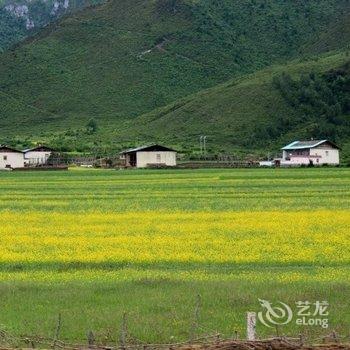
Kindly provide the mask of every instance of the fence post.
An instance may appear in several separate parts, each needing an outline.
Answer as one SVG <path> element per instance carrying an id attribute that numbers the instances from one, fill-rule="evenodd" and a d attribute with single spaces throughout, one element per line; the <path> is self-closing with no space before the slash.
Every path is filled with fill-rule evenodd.
<path id="1" fill-rule="evenodd" d="M 52 347 L 54 349 L 55 349 L 59 338 L 59 334 L 61 329 L 62 320 L 61 313 L 59 313 L 58 316 L 58 320 L 56 329 L 53 342 Z"/>
<path id="2" fill-rule="evenodd" d="M 199 293 L 197 296 L 195 308 L 194 313 L 194 317 L 193 322 L 191 328 L 190 337 L 190 341 L 192 342 L 194 341 L 198 331 L 199 326 L 199 322 L 201 305 L 201 297 Z"/>
<path id="3" fill-rule="evenodd" d="M 127 314 L 125 311 L 123 314 L 121 329 L 120 334 L 120 348 L 122 349 L 126 349 L 127 335 Z"/>
<path id="4" fill-rule="evenodd" d="M 90 330 L 88 333 L 87 337 L 88 341 L 88 346 L 89 348 L 93 348 L 94 347 L 95 339 L 94 333 Z"/>
<path id="5" fill-rule="evenodd" d="M 256 339 L 256 313 L 254 312 L 247 312 L 247 340 L 251 341 L 255 341 Z"/>
<path id="6" fill-rule="evenodd" d="M 339 343 L 339 339 L 336 332 L 334 330 L 332 333 L 332 337 L 335 343 Z"/>
<path id="7" fill-rule="evenodd" d="M 299 336 L 300 346 L 302 347 L 304 344 L 304 337 L 302 333 L 300 333 Z"/>

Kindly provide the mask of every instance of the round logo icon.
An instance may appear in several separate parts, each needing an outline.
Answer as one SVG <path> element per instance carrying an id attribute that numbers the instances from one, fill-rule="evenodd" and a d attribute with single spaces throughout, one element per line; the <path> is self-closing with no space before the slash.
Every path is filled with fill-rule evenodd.
<path id="1" fill-rule="evenodd" d="M 260 322 L 266 326 L 271 328 L 277 325 L 283 325 L 287 324 L 291 321 L 293 317 L 293 313 L 290 307 L 286 304 L 282 302 L 278 302 L 278 306 L 273 306 L 272 303 L 266 300 L 259 299 L 259 301 L 264 310 L 259 312 L 258 313 L 258 317 Z"/>

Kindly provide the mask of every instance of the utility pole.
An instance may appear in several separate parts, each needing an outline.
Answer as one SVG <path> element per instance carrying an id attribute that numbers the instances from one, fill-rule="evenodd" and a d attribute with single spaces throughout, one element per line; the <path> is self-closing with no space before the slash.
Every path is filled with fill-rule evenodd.
<path id="1" fill-rule="evenodd" d="M 201 136 L 199 137 L 200 147 L 200 154 L 203 155 L 203 136 Z"/>
<path id="2" fill-rule="evenodd" d="M 207 136 L 203 136 L 203 144 L 204 154 L 205 156 L 207 152 L 206 151 L 206 142 Z"/>

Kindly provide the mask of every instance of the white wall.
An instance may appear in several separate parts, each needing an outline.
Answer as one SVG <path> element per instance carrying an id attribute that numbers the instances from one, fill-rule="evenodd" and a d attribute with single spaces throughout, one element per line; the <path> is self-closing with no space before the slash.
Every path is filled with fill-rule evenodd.
<path id="1" fill-rule="evenodd" d="M 29 151 L 25 153 L 25 159 L 27 164 L 31 164 L 36 165 L 45 164 L 52 153 L 49 151 L 44 152 L 40 151 Z"/>
<path id="2" fill-rule="evenodd" d="M 137 166 L 138 168 L 142 168 L 147 167 L 148 164 L 160 164 L 168 166 L 176 166 L 176 152 L 166 151 L 167 152 L 162 151 L 160 152 L 154 151 L 151 152 L 137 152 Z"/>
<path id="3" fill-rule="evenodd" d="M 8 164 L 11 168 L 20 168 L 24 167 L 24 154 L 20 153 L 12 152 L 0 152 L 0 169 L 5 169 Z M 6 158 L 7 156 L 7 159 L 3 159 Z"/>
<path id="4" fill-rule="evenodd" d="M 259 164 L 259 166 L 264 167 L 273 167 L 275 165 L 274 161 L 260 161 Z"/>
<path id="5" fill-rule="evenodd" d="M 289 158 L 289 153 L 285 151 L 283 153 L 283 159 L 281 165 L 287 166 L 306 165 L 310 164 L 311 160 L 315 166 L 324 164 L 335 165 L 339 165 L 339 150 L 331 148 L 320 147 L 318 148 L 310 148 L 310 156 L 290 156 Z M 288 156 L 289 160 L 285 160 Z"/>
<path id="6" fill-rule="evenodd" d="M 329 149 L 322 147 L 324 148 L 314 148 L 310 149 L 310 155 L 313 156 L 320 156 L 319 161 L 318 163 L 314 162 L 315 165 L 319 164 L 323 164 L 338 165 L 339 163 L 339 150 L 337 149 L 329 148 Z"/>
<path id="7" fill-rule="evenodd" d="M 293 166 L 308 165 L 310 164 L 310 160 L 312 160 L 313 161 L 315 165 L 316 160 L 312 158 L 308 157 L 303 157 L 299 156 L 301 157 L 291 157 L 290 160 L 288 160 L 282 159 L 281 164 L 281 166 Z"/>

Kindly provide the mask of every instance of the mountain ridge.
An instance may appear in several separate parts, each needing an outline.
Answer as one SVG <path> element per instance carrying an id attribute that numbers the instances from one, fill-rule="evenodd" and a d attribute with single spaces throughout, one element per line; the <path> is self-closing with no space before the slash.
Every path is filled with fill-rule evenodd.
<path id="1" fill-rule="evenodd" d="M 0 2 L 0 52 L 5 51 L 18 44 L 24 39 L 33 35 L 41 28 L 42 28 L 66 14 L 91 5 L 96 3 L 100 0 L 5 0 Z"/>
<path id="2" fill-rule="evenodd" d="M 287 118 L 291 122 L 298 117 L 298 112 L 294 107 L 289 105 L 275 85 L 274 78 L 287 73 L 294 80 L 313 74 L 323 75 L 329 72 L 338 70 L 345 66 L 348 79 L 346 86 L 350 85 L 350 57 L 344 52 L 335 54 L 329 53 L 315 60 L 300 62 L 293 61 L 286 65 L 273 66 L 252 74 L 219 85 L 189 96 L 137 118 L 135 122 L 143 126 L 142 133 L 144 139 L 157 137 L 163 140 L 173 140 L 173 142 L 181 142 L 181 138 L 185 138 L 184 133 L 180 131 L 186 128 L 187 144 L 195 143 L 195 136 L 200 135 L 207 135 L 214 145 L 219 145 L 219 147 L 211 147 L 214 152 L 223 152 L 228 149 L 258 149 L 265 145 L 267 149 L 276 149 L 276 145 L 284 143 L 294 137 L 298 138 L 322 137 L 318 134 L 312 134 L 312 130 L 305 128 L 310 122 L 304 116 L 305 124 L 298 128 L 289 127 L 283 134 L 269 139 L 269 135 L 257 137 L 257 142 L 250 142 L 249 134 L 253 137 L 266 126 L 270 128 L 277 125 L 279 118 Z M 350 129 L 349 108 L 346 129 L 348 134 L 337 140 L 343 142 L 348 140 Z M 128 127 L 127 134 L 132 133 L 132 127 Z M 238 142 L 234 140 L 238 138 L 244 142 Z M 141 134 L 136 132 L 134 138 Z M 181 135 L 179 139 L 173 135 Z M 324 134 L 324 138 L 330 135 Z"/>
<path id="3" fill-rule="evenodd" d="M 71 14 L 48 26 L 11 50 L 0 55 L 0 137 L 28 143 L 51 134 L 71 140 L 75 137 L 80 139 L 86 124 L 91 118 L 95 118 L 100 130 L 96 135 L 84 135 L 86 142 L 69 142 L 79 150 L 90 150 L 103 144 L 115 149 L 119 147 L 112 139 L 119 134 L 123 143 L 145 141 L 136 128 L 147 130 L 145 115 L 149 112 L 155 118 L 159 118 L 157 110 L 180 102 L 188 96 L 256 71 L 268 66 L 329 51 L 323 43 L 332 42 L 331 49 L 344 49 L 344 42 L 333 40 L 340 29 L 348 26 L 349 3 L 343 0 L 333 1 L 323 0 L 315 4 L 281 2 L 276 0 L 246 0 L 239 3 L 226 0 L 219 3 L 211 0 L 192 2 L 181 0 L 155 0 L 151 2 L 142 0 L 115 0 Z M 180 133 L 186 147 L 189 136 L 194 137 L 195 131 Z M 247 109 L 255 102 L 247 97 L 245 103 Z M 165 134 L 165 125 L 158 135 Z M 218 137 L 224 135 L 219 129 Z M 66 149 L 68 143 L 60 145 Z"/>

